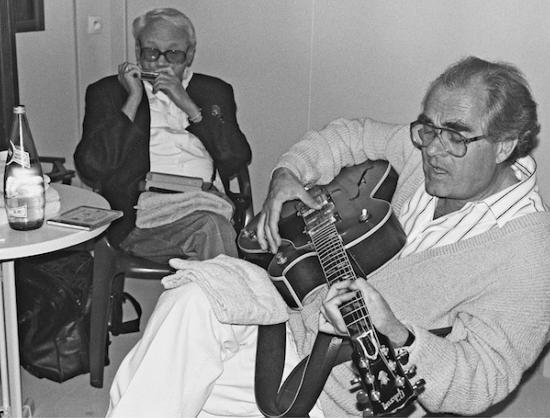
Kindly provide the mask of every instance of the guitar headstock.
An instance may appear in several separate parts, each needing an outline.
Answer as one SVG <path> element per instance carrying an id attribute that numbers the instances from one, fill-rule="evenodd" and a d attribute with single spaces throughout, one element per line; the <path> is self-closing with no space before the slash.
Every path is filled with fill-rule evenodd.
<path id="1" fill-rule="evenodd" d="M 358 377 L 351 382 L 355 387 L 351 389 L 357 392 L 357 398 L 358 408 L 364 411 L 364 415 L 387 415 L 392 414 L 405 406 L 419 394 L 425 382 L 421 379 L 413 386 L 409 380 L 415 373 L 415 367 L 411 368 L 405 372 L 402 367 L 402 363 L 406 363 L 406 350 L 397 355 L 389 341 L 384 335 L 378 333 L 373 329 L 352 338 L 352 342 L 354 350 L 352 358 Z"/>

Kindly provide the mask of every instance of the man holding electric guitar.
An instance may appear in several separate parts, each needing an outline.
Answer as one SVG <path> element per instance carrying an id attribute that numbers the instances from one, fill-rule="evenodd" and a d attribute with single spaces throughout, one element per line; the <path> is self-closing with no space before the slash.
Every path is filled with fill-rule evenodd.
<path id="1" fill-rule="evenodd" d="M 300 358 L 315 359 L 316 349 L 328 340 L 327 359 L 334 341 L 340 344 L 333 360 L 313 364 L 312 369 L 330 366 L 311 405 L 312 415 L 337 416 L 359 415 L 365 410 L 378 414 L 431 412 L 476 415 L 509 396 L 547 343 L 550 327 L 550 216 L 536 186 L 536 164 L 530 154 L 536 145 L 539 129 L 535 103 L 521 73 L 514 66 L 468 57 L 449 67 L 427 90 L 418 119 L 408 125 L 392 125 L 368 119 L 334 121 L 319 132 L 310 132 L 282 156 L 273 172 L 269 192 L 259 216 L 239 236 L 240 249 L 254 258 L 269 252 L 275 255 L 266 262 L 267 271 L 288 305 L 299 309 L 291 313 L 286 328 L 286 358 L 278 359 L 263 327 L 219 323 L 202 291 L 195 286 L 163 293 L 142 339 L 119 370 L 111 391 L 111 416 L 258 415 L 293 415 L 284 393 L 320 382 L 311 381 L 285 384 L 273 400 L 264 400 L 262 367 L 279 376 L 272 362 L 285 362 L 285 377 Z M 163 347 L 163 356 L 148 355 L 156 347 Z M 152 390 L 166 396 L 144 396 Z M 200 373 L 189 373 L 200 363 Z M 397 175 L 392 190 L 392 169 Z M 349 386 L 352 379 L 360 388 Z"/>

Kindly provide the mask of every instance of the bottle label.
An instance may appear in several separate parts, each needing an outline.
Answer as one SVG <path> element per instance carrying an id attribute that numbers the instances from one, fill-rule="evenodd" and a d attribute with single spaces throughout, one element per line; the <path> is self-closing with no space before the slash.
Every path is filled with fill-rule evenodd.
<path id="1" fill-rule="evenodd" d="M 14 207 L 7 207 L 7 213 L 8 217 L 21 218 L 26 218 L 27 216 L 27 207 L 25 204 L 24 206 Z"/>
<path id="2" fill-rule="evenodd" d="M 25 168 L 30 168 L 30 156 L 28 152 L 21 148 L 15 145 L 10 141 L 10 153 L 9 159 L 6 164 L 7 165 L 12 164 L 10 163 L 15 163 Z"/>

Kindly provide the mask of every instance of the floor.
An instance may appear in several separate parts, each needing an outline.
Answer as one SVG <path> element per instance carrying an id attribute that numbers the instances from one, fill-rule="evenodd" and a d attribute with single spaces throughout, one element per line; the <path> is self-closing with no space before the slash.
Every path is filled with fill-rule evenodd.
<path id="1" fill-rule="evenodd" d="M 105 370 L 104 388 L 100 389 L 94 388 L 89 385 L 89 375 L 80 375 L 61 384 L 44 379 L 38 379 L 22 370 L 23 399 L 30 398 L 34 404 L 34 417 L 100 417 L 104 416 L 108 406 L 108 391 L 118 365 L 126 353 L 135 343 L 139 337 L 139 333 L 111 337 L 112 341 L 110 348 L 110 364 Z M 542 364 L 538 363 L 525 377 L 525 382 L 509 401 L 494 407 L 484 416 L 507 417 L 550 417 L 550 378 L 545 378 L 542 374 Z M 126 289 L 139 300 L 143 308 L 142 329 L 154 306 L 156 299 L 162 290 L 159 282 L 140 280 L 128 279 L 126 283 Z"/>
<path id="2" fill-rule="evenodd" d="M 112 337 L 109 352 L 110 365 L 105 368 L 104 387 L 100 389 L 89 386 L 89 374 L 81 375 L 60 384 L 46 379 L 39 379 L 22 369 L 22 388 L 23 400 L 30 398 L 34 404 L 34 411 L 33 416 L 38 417 L 66 418 L 81 417 L 104 417 L 108 406 L 108 391 L 117 369 L 124 356 L 137 341 L 142 333 L 134 333 Z M 142 330 L 155 305 L 157 299 L 162 290 L 160 282 L 146 280 L 126 279 L 125 289 L 139 300 L 143 310 L 141 326 Z M 133 319 L 130 312 L 125 312 L 125 319 Z"/>

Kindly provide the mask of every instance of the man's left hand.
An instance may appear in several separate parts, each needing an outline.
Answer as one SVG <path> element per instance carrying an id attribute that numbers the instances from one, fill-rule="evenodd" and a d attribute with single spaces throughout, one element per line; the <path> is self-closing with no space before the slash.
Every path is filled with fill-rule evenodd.
<path id="1" fill-rule="evenodd" d="M 348 335 L 347 328 L 339 308 L 343 304 L 352 300 L 360 292 L 373 324 L 379 332 L 387 336 L 395 347 L 403 346 L 407 339 L 409 331 L 407 327 L 395 317 L 393 312 L 388 304 L 381 294 L 365 280 L 360 278 L 356 280 L 348 280 L 335 283 L 329 290 L 322 306 L 319 322 L 319 330 L 330 334 L 341 335 Z"/>
<path id="2" fill-rule="evenodd" d="M 160 91 L 164 92 L 177 106 L 187 114 L 191 116 L 198 114 L 200 111 L 199 107 L 195 104 L 183 86 L 181 80 L 170 71 L 159 71 L 159 76 L 153 81 L 153 93 Z"/>

